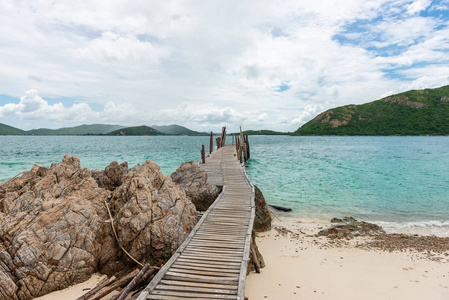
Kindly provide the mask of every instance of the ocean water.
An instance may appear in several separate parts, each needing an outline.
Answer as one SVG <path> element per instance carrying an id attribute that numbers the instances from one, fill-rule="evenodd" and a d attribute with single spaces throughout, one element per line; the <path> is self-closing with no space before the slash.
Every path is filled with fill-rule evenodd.
<path id="1" fill-rule="evenodd" d="M 292 217 L 323 220 L 335 217 L 352 216 L 358 219 L 379 223 L 389 232 L 403 232 L 432 233 L 443 236 L 449 236 L 449 137 L 299 137 L 277 136 L 250 136 L 251 158 L 247 163 L 247 172 L 253 183 L 261 189 L 269 203 L 293 208 Z M 202 143 L 208 150 L 209 137 L 191 137 L 185 136 L 155 137 L 51 136 L 7 137 L 1 136 L 0 141 L 0 181 L 4 181 L 23 171 L 30 169 L 34 163 L 48 166 L 54 162 L 60 162 L 65 153 L 81 158 L 81 166 L 93 169 L 103 169 L 112 161 L 128 161 L 130 167 L 151 158 L 160 166 L 162 172 L 168 175 L 187 160 L 199 161 Z"/>

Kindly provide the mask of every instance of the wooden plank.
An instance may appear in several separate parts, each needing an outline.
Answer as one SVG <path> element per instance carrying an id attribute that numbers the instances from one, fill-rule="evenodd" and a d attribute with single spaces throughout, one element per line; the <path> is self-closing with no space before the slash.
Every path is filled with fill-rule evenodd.
<path id="1" fill-rule="evenodd" d="M 223 264 L 211 263 L 202 262 L 190 261 L 178 261 L 172 266 L 178 266 L 195 267 L 195 266 L 203 268 L 222 269 L 227 269 L 231 271 L 238 270 L 241 268 L 238 264 L 234 265 Z"/>
<path id="2" fill-rule="evenodd" d="M 225 267 L 219 268 L 216 266 L 212 267 L 208 267 L 196 265 L 188 265 L 180 263 L 176 263 L 171 267 L 176 268 L 192 270 L 209 271 L 219 271 L 225 273 L 238 273 L 241 271 L 238 269 L 232 269 L 228 267 Z"/>
<path id="3" fill-rule="evenodd" d="M 153 294 L 158 295 L 164 295 L 172 297 L 173 296 L 179 297 L 190 298 L 188 299 L 195 297 L 201 299 L 236 299 L 236 296 L 232 295 L 214 294 L 206 294 L 191 292 L 177 292 L 173 291 L 155 290 Z"/>
<path id="4" fill-rule="evenodd" d="M 237 285 L 233 284 L 229 285 L 227 284 L 207 283 L 195 282 L 189 281 L 171 280 L 167 280 L 163 279 L 162 281 L 161 279 L 161 284 L 173 286 L 182 286 L 197 287 L 201 287 L 219 289 L 233 290 L 237 291 Z"/>
<path id="5" fill-rule="evenodd" d="M 208 257 L 195 255 L 187 254 L 183 254 L 182 257 L 184 258 L 188 258 L 201 260 L 208 261 L 227 262 L 240 262 L 241 260 L 242 259 L 236 258 L 226 258 L 212 257 Z"/>
<path id="6" fill-rule="evenodd" d="M 166 273 L 167 279 L 172 278 L 183 278 L 186 280 L 200 282 L 205 282 L 216 283 L 225 284 L 223 283 L 229 284 L 237 282 L 239 278 L 238 276 L 217 276 L 213 277 L 209 276 L 197 275 L 187 274 L 169 271 Z"/>
<path id="7" fill-rule="evenodd" d="M 193 291 L 207 293 L 214 293 L 221 294 L 236 295 L 237 291 L 236 290 L 228 289 L 208 288 L 204 287 L 197 287 L 179 286 L 167 285 L 163 284 L 165 285 L 160 285 L 155 288 L 158 290 L 162 290 L 183 291 Z"/>
<path id="8" fill-rule="evenodd" d="M 216 249 L 195 247 L 192 245 L 182 253 L 185 254 L 194 253 L 206 255 L 229 256 L 233 256 L 241 254 L 241 255 L 245 252 L 241 249 Z"/>
<path id="9" fill-rule="evenodd" d="M 234 275 L 236 274 L 222 272 L 218 271 L 209 271 L 201 270 L 189 269 L 177 268 L 173 266 L 170 269 L 171 272 L 174 272 L 186 274 L 199 275 L 219 277 L 230 277 Z M 238 273 L 236 277 L 237 279 L 238 277 Z"/>
<path id="10" fill-rule="evenodd" d="M 205 262 L 204 260 L 196 258 L 187 258 L 181 257 L 176 261 L 187 262 L 197 262 L 207 264 L 214 265 L 233 266 L 240 266 L 240 263 L 236 262 L 227 262 L 211 261 Z"/>

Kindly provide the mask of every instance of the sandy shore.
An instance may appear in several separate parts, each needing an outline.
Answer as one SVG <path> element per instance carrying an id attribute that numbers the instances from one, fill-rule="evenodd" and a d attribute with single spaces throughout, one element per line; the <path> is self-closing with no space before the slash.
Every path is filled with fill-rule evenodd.
<path id="1" fill-rule="evenodd" d="M 90 279 L 82 283 L 74 285 L 62 290 L 53 292 L 48 294 L 41 297 L 35 298 L 35 300 L 62 300 L 60 299 L 69 300 L 74 300 L 88 292 L 89 290 L 94 288 L 108 276 L 99 274 L 94 274 Z M 115 291 L 104 297 L 100 300 L 108 300 L 119 293 L 119 291 Z M 125 299 L 129 299 L 131 297 L 130 295 Z"/>
<path id="2" fill-rule="evenodd" d="M 268 232 L 258 234 L 257 243 L 266 263 L 266 267 L 262 269 L 260 274 L 252 273 L 247 277 L 246 290 L 246 295 L 250 300 L 267 299 L 327 299 L 338 300 L 361 299 L 365 300 L 398 299 L 416 300 L 429 299 L 449 299 L 449 252 L 437 253 L 418 252 L 414 249 L 406 249 L 402 252 L 395 251 L 388 252 L 373 248 L 359 246 L 370 240 L 370 237 L 359 237 L 348 240 L 332 241 L 326 237 L 316 237 L 312 235 L 331 224 L 304 222 L 285 218 L 274 222 L 274 226 L 288 228 L 288 230 L 278 230 L 274 229 Z"/>
<path id="3" fill-rule="evenodd" d="M 401 251 L 382 251 L 372 244 L 366 246 L 366 242 L 377 241 L 371 237 L 360 237 L 349 239 L 331 239 L 313 236 L 320 230 L 331 225 L 323 221 L 297 220 L 292 218 L 283 218 L 274 221 L 272 231 L 258 234 L 257 243 L 266 263 L 260 274 L 252 273 L 247 277 L 245 294 L 250 300 L 267 299 L 290 299 L 377 300 L 392 299 L 396 300 L 449 299 L 449 251 L 430 252 L 402 247 Z M 105 276 L 94 275 L 91 279 L 83 283 L 37 298 L 38 300 L 75 299 L 97 285 Z M 118 291 L 103 298 L 103 300 L 109 299 Z"/>

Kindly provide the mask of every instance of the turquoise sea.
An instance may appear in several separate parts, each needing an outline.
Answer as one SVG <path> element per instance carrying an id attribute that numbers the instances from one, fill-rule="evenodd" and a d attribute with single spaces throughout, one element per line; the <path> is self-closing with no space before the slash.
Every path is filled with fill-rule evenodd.
<path id="1" fill-rule="evenodd" d="M 352 216 L 358 219 L 380 223 L 389 231 L 421 232 L 449 236 L 449 137 L 299 137 L 277 136 L 250 136 L 251 158 L 248 162 L 247 172 L 253 183 L 259 186 L 268 202 L 293 208 L 293 217 L 316 219 L 329 219 L 333 217 Z M 209 145 L 209 137 L 190 137 L 186 136 L 152 137 L 53 136 L 5 137 L 0 136 L 0 181 L 4 181 L 23 171 L 28 170 L 35 164 L 48 166 L 54 162 L 60 162 L 65 153 L 80 157 L 82 166 L 92 169 L 103 169 L 112 161 L 128 161 L 130 167 L 150 158 L 161 166 L 161 171 L 167 176 L 185 161 L 191 160 L 199 161 L 201 144 Z"/>

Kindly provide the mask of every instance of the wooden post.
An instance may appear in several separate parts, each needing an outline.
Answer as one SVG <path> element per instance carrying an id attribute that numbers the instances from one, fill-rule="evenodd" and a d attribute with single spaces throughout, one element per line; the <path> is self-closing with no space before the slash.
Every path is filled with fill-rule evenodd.
<path id="1" fill-rule="evenodd" d="M 240 155 L 239 159 L 240 163 L 243 163 L 242 150 L 243 150 L 241 146 L 239 149 L 239 155 L 240 153 L 239 157 Z"/>
<path id="2" fill-rule="evenodd" d="M 234 145 L 234 134 L 232 134 L 232 145 Z"/>
<path id="3" fill-rule="evenodd" d="M 222 127 L 221 139 L 220 140 L 221 144 L 220 144 L 221 146 L 219 147 L 223 147 L 225 145 L 226 137 L 226 126 Z"/>
<path id="4" fill-rule="evenodd" d="M 210 155 L 213 151 L 213 133 L 211 130 L 210 135 L 210 149 L 209 153 Z"/>
<path id="5" fill-rule="evenodd" d="M 217 151 L 219 149 L 221 144 L 220 139 L 220 137 L 217 137 L 216 139 Z"/>
<path id="6" fill-rule="evenodd" d="M 202 145 L 201 154 L 201 159 L 203 164 L 205 164 L 205 147 L 206 146 Z"/>
<path id="7" fill-rule="evenodd" d="M 248 135 L 246 135 L 246 139 L 247 155 L 248 160 L 250 157 L 250 146 L 249 142 Z"/>
<path id="8" fill-rule="evenodd" d="M 250 246 L 252 258 L 256 273 L 260 273 L 260 265 L 256 254 L 255 249 L 253 245 L 253 243 L 252 242 Z"/>

